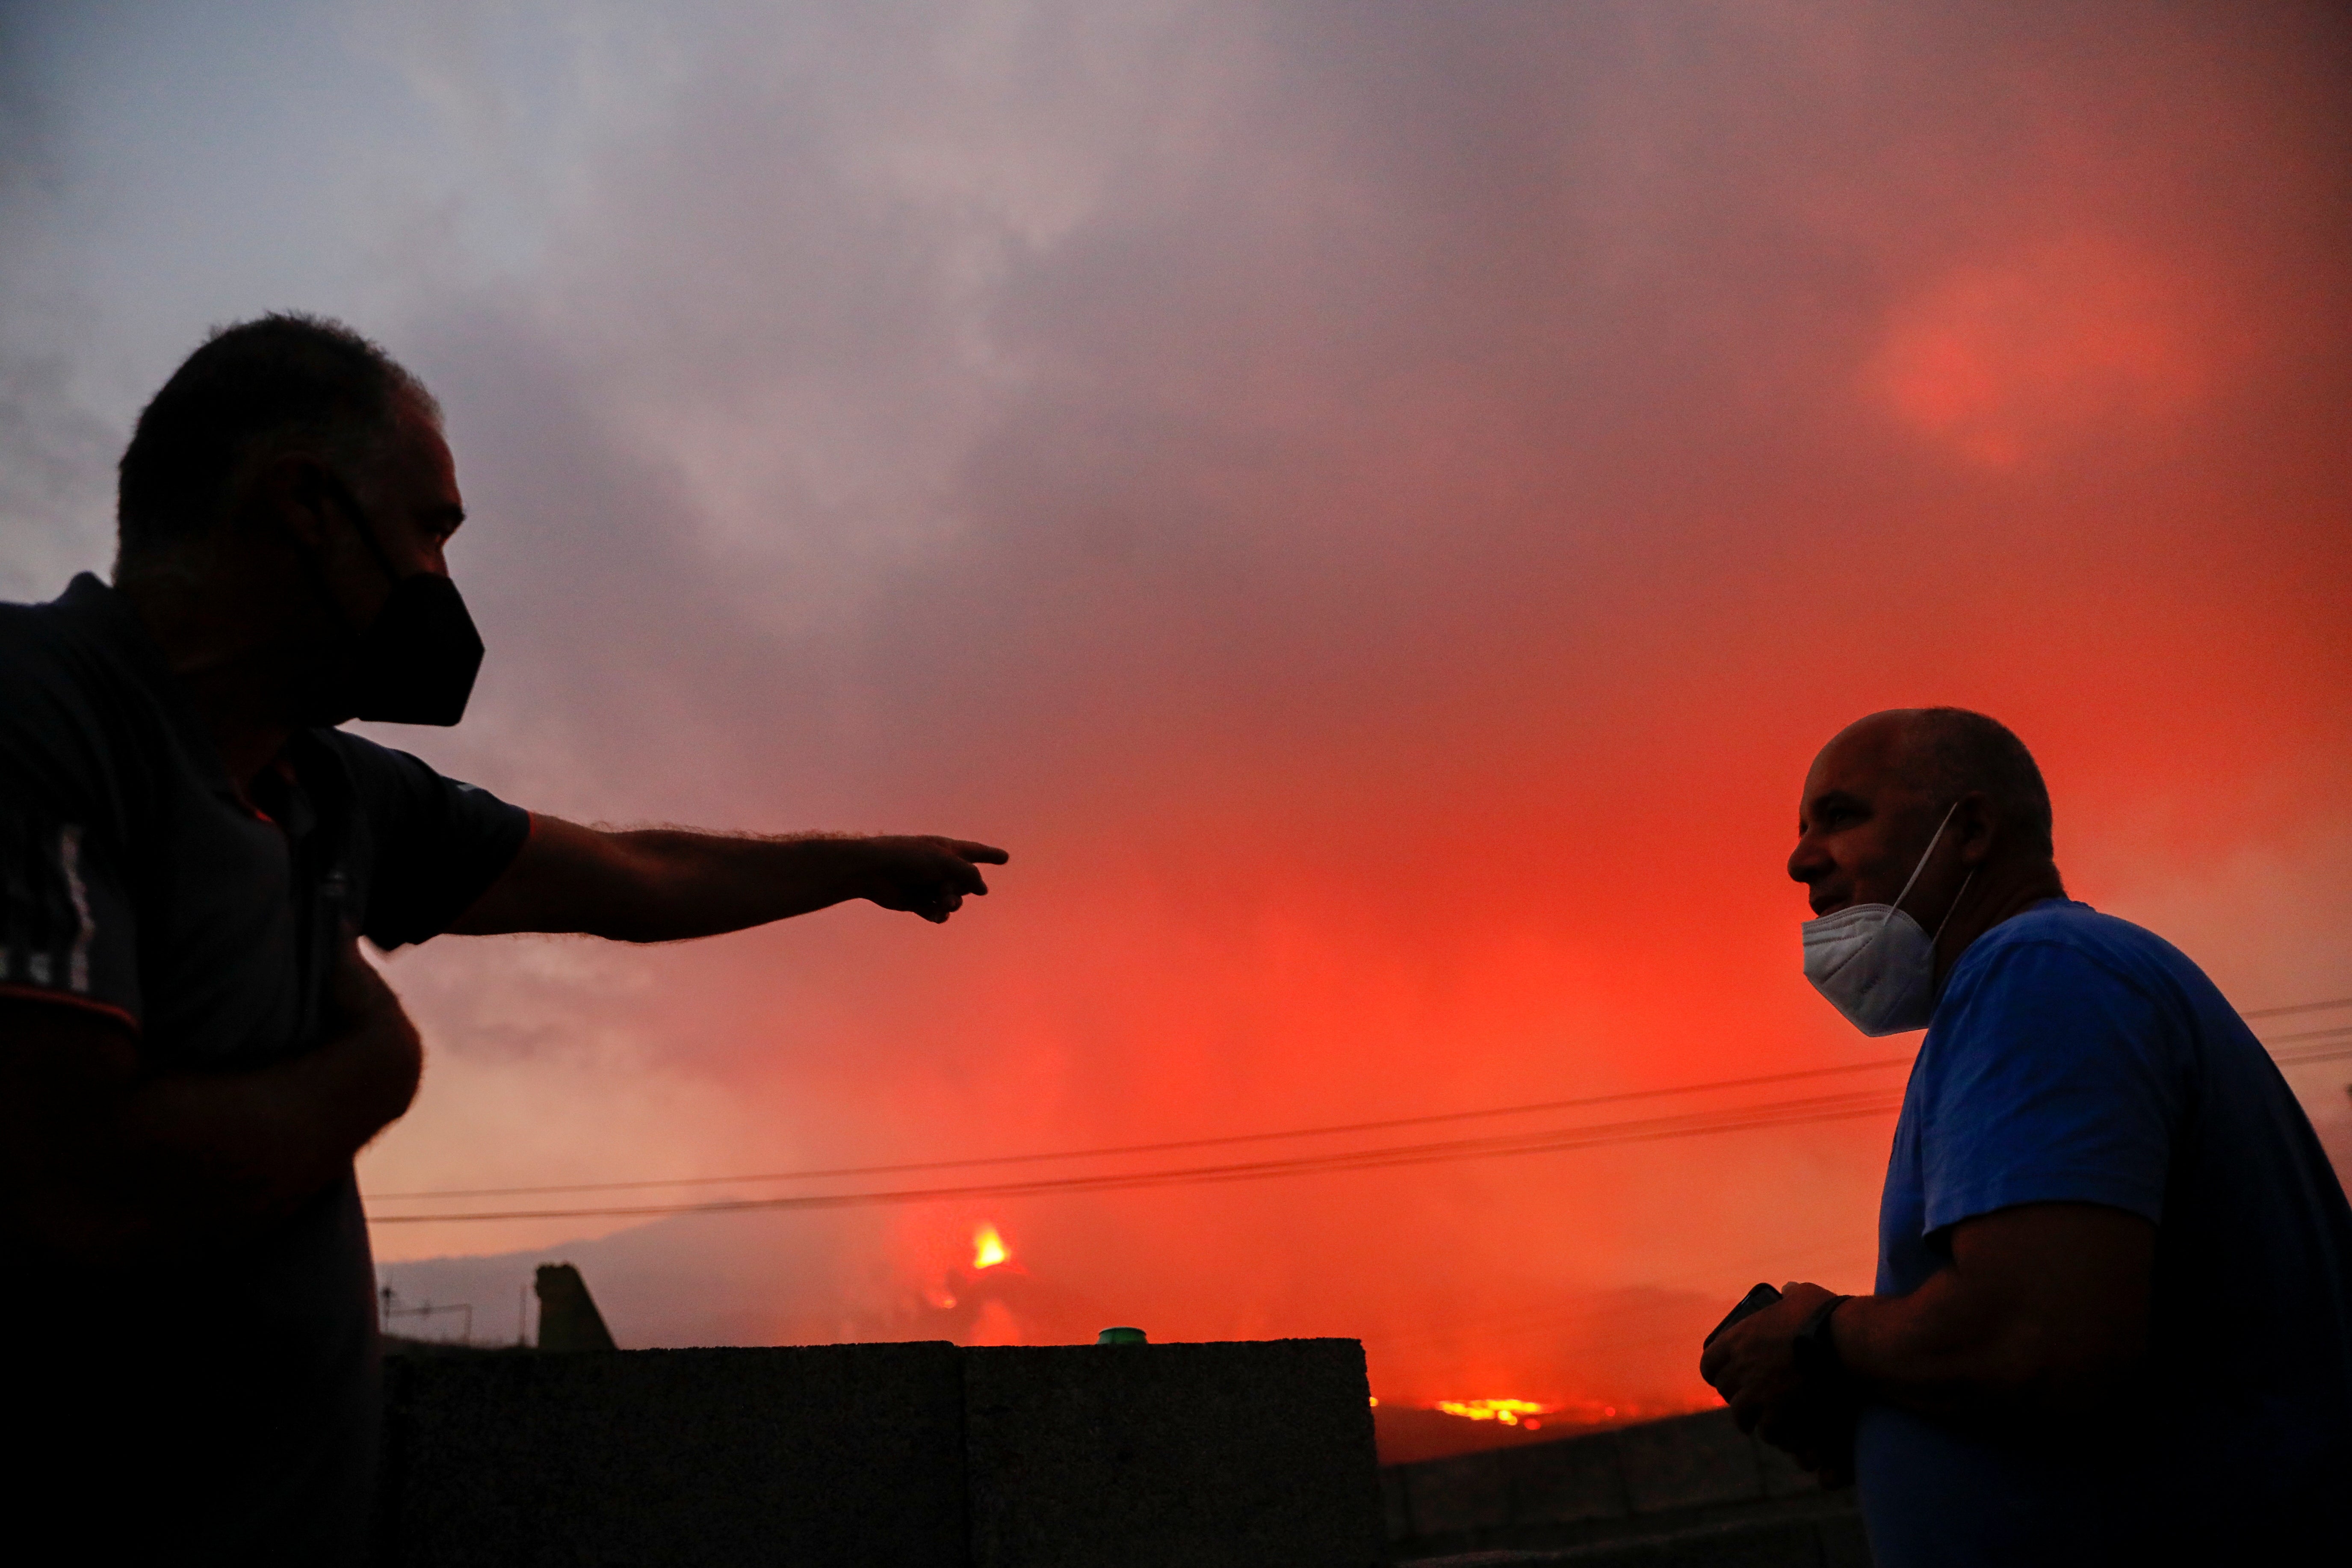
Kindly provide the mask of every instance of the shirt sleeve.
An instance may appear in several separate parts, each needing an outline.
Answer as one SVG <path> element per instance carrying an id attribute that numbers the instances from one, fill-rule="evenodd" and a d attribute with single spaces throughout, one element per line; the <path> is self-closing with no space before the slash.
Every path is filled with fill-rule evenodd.
<path id="1" fill-rule="evenodd" d="M 333 736 L 350 769 L 370 838 L 362 934 L 382 950 L 419 942 L 444 932 L 507 869 L 530 835 L 530 814 L 474 785 L 444 777 L 415 756 L 338 731 Z"/>
<path id="2" fill-rule="evenodd" d="M 2175 1129 L 2182 1112 L 2179 1029 L 2150 995 L 2090 957 L 2060 942 L 2030 942 L 2006 947 L 1958 983 L 1937 1023 L 1933 1070 L 1920 1130 L 1926 1234 L 1932 1235 L 1967 1219 L 2021 1204 L 2070 1201 L 2102 1204 L 2160 1221 Z"/>
<path id="3" fill-rule="evenodd" d="M 8 766 L 11 758 L 0 756 L 0 994 L 35 998 L 94 1010 L 137 1028 L 141 1016 L 137 939 L 132 905 L 120 872 L 120 859 L 94 812 L 42 797 L 25 784 L 22 770 Z"/>

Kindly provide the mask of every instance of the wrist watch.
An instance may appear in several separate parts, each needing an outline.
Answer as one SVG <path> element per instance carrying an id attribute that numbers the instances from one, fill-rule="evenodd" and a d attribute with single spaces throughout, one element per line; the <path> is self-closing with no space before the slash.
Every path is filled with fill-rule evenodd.
<path id="1" fill-rule="evenodd" d="M 1792 1352 L 1795 1367 L 1806 1383 L 1824 1392 L 1838 1394 L 1851 1393 L 1853 1380 L 1838 1352 L 1833 1333 L 1832 1321 L 1836 1310 L 1853 1298 L 1849 1295 L 1838 1295 L 1818 1305 L 1806 1318 L 1794 1335 Z"/>

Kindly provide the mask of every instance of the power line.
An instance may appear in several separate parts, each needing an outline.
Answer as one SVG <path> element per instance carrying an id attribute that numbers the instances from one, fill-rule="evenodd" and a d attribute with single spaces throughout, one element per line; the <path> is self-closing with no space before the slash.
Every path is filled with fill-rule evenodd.
<path id="1" fill-rule="evenodd" d="M 1517 1105 L 1277 1131 L 1052 1152 L 732 1175 L 367 1194 L 370 1202 L 423 1201 L 629 1191 L 653 1188 L 727 1185 L 878 1175 L 1158 1153 L 1336 1134 L 1384 1131 L 1503 1116 L 1587 1108 L 1599 1105 L 1794 1081 L 1906 1065 L 1911 1058 L 1898 1055 L 1822 1068 Z M 2248 1011 L 2241 1017 L 2268 1017 L 2352 1005 L 2352 998 Z M 2337 1037 L 2352 1031 L 2350 1024 L 2272 1037 L 2266 1044 L 2278 1045 Z M 2332 1059 L 2339 1053 L 2296 1053 L 2276 1058 L 2283 1067 Z"/>
<path id="2" fill-rule="evenodd" d="M 2242 1011 L 2240 1016 L 2249 1019 L 2282 1016 L 2297 1014 L 2352 1007 L 2352 997 L 2314 1002 Z"/>
<path id="3" fill-rule="evenodd" d="M 2283 1045 L 2315 1039 L 2342 1037 L 2352 1033 L 2352 1025 L 2340 1025 L 2324 1028 L 2273 1037 L 2263 1042 L 2267 1045 Z"/>
<path id="4" fill-rule="evenodd" d="M 906 1173 L 928 1171 L 1156 1153 L 1289 1139 L 1398 1129 L 1492 1117 L 1577 1109 L 1649 1099 L 1788 1082 L 1906 1065 L 1912 1058 L 1901 1055 L 1815 1068 L 1510 1106 L 1277 1131 L 1045 1152 L 806 1170 L 761 1174 L 369 1194 L 370 1201 L 409 1201 L 620 1191 L 655 1187 L 719 1185 Z"/>
<path id="5" fill-rule="evenodd" d="M 2340 1047 L 2304 1050 L 2273 1057 L 2274 1063 L 2282 1068 L 2302 1066 L 2352 1058 L 2352 1042 Z"/>
<path id="6" fill-rule="evenodd" d="M 1213 1184 L 1290 1175 L 1390 1168 L 1718 1134 L 1776 1126 L 1815 1123 L 1885 1114 L 1900 1108 L 1899 1092 L 1864 1090 L 1672 1117 L 1218 1165 L 1050 1178 L 965 1186 L 638 1205 L 370 1217 L 373 1224 L 445 1223 L 530 1219 L 641 1217 L 686 1214 L 826 1208 L 1126 1190 L 1182 1184 Z"/>

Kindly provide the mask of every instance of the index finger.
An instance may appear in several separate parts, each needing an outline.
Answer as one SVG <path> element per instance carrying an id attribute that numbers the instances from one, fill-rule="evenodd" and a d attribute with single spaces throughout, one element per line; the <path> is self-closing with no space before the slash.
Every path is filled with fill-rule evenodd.
<path id="1" fill-rule="evenodd" d="M 982 864 L 1002 865 L 1009 862 L 1009 853 L 1003 849 L 978 842 L 950 839 L 942 840 L 950 847 L 968 861 Z"/>

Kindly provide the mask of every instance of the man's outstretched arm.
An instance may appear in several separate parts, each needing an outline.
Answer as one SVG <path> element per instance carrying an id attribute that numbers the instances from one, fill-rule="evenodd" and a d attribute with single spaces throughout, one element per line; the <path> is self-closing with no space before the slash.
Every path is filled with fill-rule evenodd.
<path id="1" fill-rule="evenodd" d="M 1834 1310 L 1830 1327 L 1838 1357 L 1862 1394 L 1872 1399 L 1932 1414 L 2057 1413 L 2091 1407 L 2116 1387 L 2147 1354 L 2156 1226 L 2137 1214 L 2093 1203 L 2042 1203 L 2004 1209 L 1964 1222 L 1950 1232 L 1951 1264 L 1905 1297 L 1856 1296 Z M 1833 1297 L 1820 1286 L 1791 1284 L 1782 1301 L 1727 1331 L 1703 1355 L 1701 1373 L 1726 1396 L 1741 1426 L 1785 1447 L 1802 1436 L 1802 1384 L 1792 1356 L 1792 1338 L 1811 1312 Z"/>
<path id="2" fill-rule="evenodd" d="M 979 866 L 1005 864 L 1007 852 L 983 844 L 938 837 L 735 836 L 668 828 L 614 830 L 588 827 L 534 813 L 530 836 L 506 872 L 448 929 L 462 934 L 574 932 L 639 942 L 675 941 L 741 930 L 858 898 L 941 923 L 970 896 L 988 891 Z"/>

